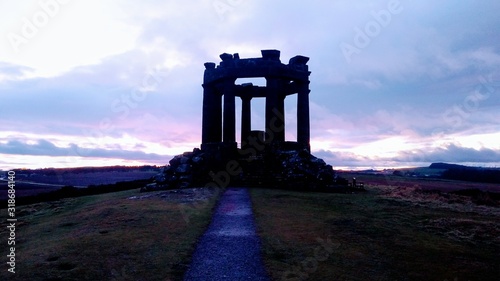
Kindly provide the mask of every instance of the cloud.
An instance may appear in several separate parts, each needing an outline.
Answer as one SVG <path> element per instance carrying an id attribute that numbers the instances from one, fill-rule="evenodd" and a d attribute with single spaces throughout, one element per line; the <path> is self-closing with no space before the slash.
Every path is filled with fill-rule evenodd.
<path id="1" fill-rule="evenodd" d="M 500 163 L 500 150 L 485 148 L 478 149 L 463 147 L 453 144 L 448 144 L 447 146 L 429 149 L 421 149 L 413 151 L 406 151 L 399 153 L 399 156 L 394 159 L 395 161 L 408 162 L 441 162 L 464 163 L 470 162 L 481 163 L 492 163 L 496 164 Z"/>
<path id="2" fill-rule="evenodd" d="M 442 162 L 479 166 L 489 166 L 491 167 L 500 165 L 500 149 L 491 149 L 485 148 L 477 149 L 459 146 L 454 144 L 450 144 L 443 147 L 424 149 L 419 149 L 400 151 L 396 157 L 372 156 L 369 157 L 351 152 L 335 150 L 321 150 L 312 152 L 316 156 L 322 158 L 328 163 L 334 166 L 342 169 L 363 168 L 367 168 L 371 167 L 376 169 L 406 166 L 426 166 L 431 163 Z"/>
<path id="3" fill-rule="evenodd" d="M 33 69 L 29 67 L 21 66 L 13 64 L 0 61 L 0 87 L 4 82 L 9 81 L 15 81 L 23 79 L 27 76 L 27 74 L 33 71 Z"/>
<path id="4" fill-rule="evenodd" d="M 41 156 L 66 157 L 76 157 L 103 158 L 111 158 L 135 160 L 162 160 L 167 158 L 167 156 L 153 153 L 145 153 L 141 151 L 132 151 L 120 149 L 85 148 L 72 143 L 69 147 L 59 147 L 48 141 L 43 139 L 41 139 L 33 143 L 29 143 L 18 140 L 11 140 L 6 143 L 0 143 L 0 154 L 26 155 Z"/>
<path id="5" fill-rule="evenodd" d="M 298 54 L 310 56 L 311 84 L 311 135 L 314 149 L 333 151 L 336 155 L 324 155 L 340 163 L 343 158 L 353 163 L 389 160 L 369 157 L 363 151 L 374 144 L 385 145 L 385 139 L 401 141 L 424 151 L 435 143 L 438 136 L 447 140 L 457 136 L 499 131 L 500 50 L 497 46 L 495 31 L 500 22 L 496 12 L 500 6 L 498 1 L 465 2 L 443 1 L 436 3 L 399 0 L 404 10 L 391 16 L 391 20 L 348 62 L 339 46 L 343 42 L 354 44 L 357 28 L 363 30 L 374 18 L 373 13 L 386 9 L 389 1 L 310 1 L 306 2 L 264 1 L 215 1 L 227 4 L 226 9 L 218 9 L 212 0 L 204 0 L 194 3 L 171 1 L 150 1 L 146 4 L 129 1 L 121 4 L 90 1 L 68 4 L 15 55 L 5 38 L 0 39 L 0 46 L 7 51 L 0 54 L 0 96 L 2 103 L 0 130 L 19 133 L 2 144 L 2 148 L 33 153 L 70 153 L 69 143 L 74 143 L 76 151 L 88 147 L 103 155 L 119 149 L 109 147 L 110 142 L 121 143 L 133 138 L 134 144 L 127 143 L 126 150 L 161 151 L 166 148 L 184 147 L 200 143 L 202 97 L 203 63 L 208 61 L 219 62 L 219 54 L 224 52 L 237 53 L 243 58 L 260 56 L 260 49 L 280 48 L 282 62 Z M 5 34 L 19 31 L 22 25 L 21 17 L 31 17 L 39 7 L 37 1 L 22 6 L 13 2 L 0 11 L 0 30 Z M 287 100 L 287 137 L 295 138 L 295 101 L 290 96 Z M 164 76 L 154 83 L 143 84 L 157 68 Z M 26 143 L 19 136 L 34 135 L 49 142 Z M 440 151 L 443 157 L 452 152 L 466 153 L 450 147 L 449 151 Z M 488 98 L 471 100 L 478 90 Z M 70 137 L 71 141 L 60 141 L 49 136 Z M 264 124 L 257 116 L 254 124 Z M 489 144 L 485 149 L 497 149 Z"/>
<path id="6" fill-rule="evenodd" d="M 373 161 L 368 157 L 363 156 L 350 152 L 340 151 L 320 150 L 313 153 L 314 156 L 324 159 L 328 163 L 334 166 L 345 166 L 349 167 L 364 166 L 369 166 Z"/>

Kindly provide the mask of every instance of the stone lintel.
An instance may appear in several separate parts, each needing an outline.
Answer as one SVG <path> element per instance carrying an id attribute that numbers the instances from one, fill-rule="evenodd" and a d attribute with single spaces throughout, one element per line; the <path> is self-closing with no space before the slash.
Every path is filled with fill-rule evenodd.
<path id="1" fill-rule="evenodd" d="M 265 87 L 257 86 L 253 86 L 235 85 L 235 96 L 242 98 L 263 98 L 267 96 L 269 92 L 269 91 L 270 90 Z"/>
<path id="2" fill-rule="evenodd" d="M 277 64 L 262 64 L 258 63 L 254 64 L 248 64 L 244 63 L 241 65 L 240 61 L 246 61 L 242 59 L 235 64 L 233 60 L 231 63 L 222 62 L 225 64 L 213 69 L 206 69 L 204 75 L 204 83 L 216 83 L 227 78 L 247 78 L 270 77 L 280 78 L 291 81 L 308 81 L 310 73 L 307 69 L 300 69 L 279 63 Z M 234 64 L 231 66 L 228 64 Z"/>

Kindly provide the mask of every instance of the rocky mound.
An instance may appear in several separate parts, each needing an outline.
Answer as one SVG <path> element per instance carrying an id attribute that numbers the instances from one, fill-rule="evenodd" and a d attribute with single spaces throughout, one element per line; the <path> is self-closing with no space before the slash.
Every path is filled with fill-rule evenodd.
<path id="1" fill-rule="evenodd" d="M 142 188 L 141 191 L 151 191 L 193 187 L 198 186 L 205 186 L 225 188 L 230 184 L 236 186 L 268 187 L 301 190 L 340 191 L 347 189 L 347 181 L 337 175 L 334 170 L 321 159 L 314 156 L 304 149 L 299 151 L 272 150 L 248 156 L 242 155 L 241 151 L 237 150 L 232 153 L 217 151 L 203 151 L 196 148 L 191 152 L 186 152 L 173 158 L 155 178 L 154 182 Z"/>

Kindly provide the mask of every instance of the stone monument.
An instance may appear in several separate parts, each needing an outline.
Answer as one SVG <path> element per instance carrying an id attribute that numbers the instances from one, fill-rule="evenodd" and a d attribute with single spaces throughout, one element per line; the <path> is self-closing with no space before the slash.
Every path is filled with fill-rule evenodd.
<path id="1" fill-rule="evenodd" d="M 337 176 L 330 165 L 312 155 L 310 146 L 309 81 L 310 72 L 307 63 L 310 58 L 303 56 L 294 56 L 287 64 L 281 63 L 279 50 L 261 50 L 262 57 L 256 58 L 241 59 L 238 54 L 220 54 L 221 61 L 218 65 L 212 62 L 205 63 L 203 85 L 202 131 L 201 147 L 174 157 L 156 178 L 155 182 L 143 188 L 142 191 L 204 186 L 225 188 L 229 185 L 250 186 L 260 186 L 301 190 L 340 191 L 347 185 L 347 181 Z M 285 98 L 297 94 L 297 141 L 285 141 Z M 265 98 L 265 131 L 252 131 L 251 100 L 257 98 Z M 241 143 L 239 147 L 236 141 L 236 98 L 241 98 Z M 266 79 L 266 86 L 257 86 L 250 83 L 234 84 L 238 78 L 262 78 Z"/>
<path id="2" fill-rule="evenodd" d="M 235 149 L 237 145 L 235 139 L 235 97 L 240 98 L 242 102 L 241 119 L 241 132 L 242 148 L 250 143 L 251 133 L 251 100 L 255 98 L 265 98 L 265 127 L 264 142 L 268 145 L 274 144 L 281 146 L 285 141 L 284 100 L 288 95 L 298 94 L 297 105 L 297 141 L 292 147 L 310 150 L 309 89 L 309 73 L 307 63 L 309 58 L 302 56 L 296 56 L 290 59 L 289 64 L 283 64 L 280 60 L 280 50 L 263 50 L 261 58 L 240 59 L 238 54 L 233 55 L 225 53 L 219 56 L 222 60 L 218 66 L 214 63 L 205 63 L 203 102 L 202 142 L 201 149 Z M 237 78 L 256 78 L 263 76 L 266 80 L 266 87 L 255 86 L 249 83 L 238 85 L 234 85 Z"/>

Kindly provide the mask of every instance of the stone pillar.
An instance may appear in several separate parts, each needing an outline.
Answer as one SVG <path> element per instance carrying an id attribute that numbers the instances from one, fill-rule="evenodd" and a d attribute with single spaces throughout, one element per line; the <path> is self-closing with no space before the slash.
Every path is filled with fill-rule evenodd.
<path id="1" fill-rule="evenodd" d="M 212 121 L 212 127 L 213 133 L 211 133 L 212 137 L 211 141 L 219 143 L 222 142 L 222 94 L 219 92 L 215 91 L 213 96 L 212 103 L 213 101 L 212 110 L 212 116 L 213 114 Z"/>
<path id="2" fill-rule="evenodd" d="M 203 85 L 204 90 L 203 95 L 203 102 L 202 125 L 202 144 L 217 142 L 221 142 L 222 130 L 222 103 L 221 96 L 210 83 L 207 85 Z"/>
<path id="3" fill-rule="evenodd" d="M 209 147 L 209 144 L 218 143 L 222 142 L 222 98 L 221 93 L 217 89 L 211 78 L 216 68 L 216 64 L 208 61 L 205 66 L 203 89 L 203 101 L 202 124 L 202 143 L 201 148 L 203 149 Z"/>
<path id="4" fill-rule="evenodd" d="M 224 99 L 223 122 L 223 142 L 229 144 L 236 143 L 235 134 L 236 136 L 235 113 L 235 102 L 234 83 L 234 79 L 229 79 L 224 81 L 222 86 L 223 90 Z"/>
<path id="5" fill-rule="evenodd" d="M 268 94 L 266 97 L 266 143 L 279 142 L 285 141 L 285 131 L 284 108 L 284 83 L 282 79 L 277 77 L 266 77 L 266 86 L 268 90 Z"/>
<path id="6" fill-rule="evenodd" d="M 304 145 L 310 152 L 310 124 L 309 101 L 309 92 L 310 94 L 309 85 L 309 81 L 305 82 L 301 82 L 297 84 L 299 84 L 299 88 L 297 102 L 297 143 Z"/>
<path id="7" fill-rule="evenodd" d="M 210 85 L 203 85 L 203 96 L 202 119 L 202 144 L 205 144 L 210 142 L 212 138 L 211 134 L 212 130 L 211 126 L 212 124 L 212 101 L 213 93 L 212 93 Z"/>
<path id="8" fill-rule="evenodd" d="M 251 101 L 252 97 L 249 95 L 245 95 L 241 97 L 242 101 L 241 122 L 241 143 L 242 147 L 248 143 L 248 140 L 250 136 L 251 130 Z"/>
<path id="9" fill-rule="evenodd" d="M 278 94 L 277 101 L 276 110 L 274 113 L 276 120 L 274 123 L 277 132 L 276 133 L 276 140 L 280 142 L 284 142 L 285 140 L 285 100 L 286 96 L 283 92 L 284 88 L 280 88 L 280 92 Z"/>

